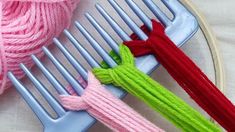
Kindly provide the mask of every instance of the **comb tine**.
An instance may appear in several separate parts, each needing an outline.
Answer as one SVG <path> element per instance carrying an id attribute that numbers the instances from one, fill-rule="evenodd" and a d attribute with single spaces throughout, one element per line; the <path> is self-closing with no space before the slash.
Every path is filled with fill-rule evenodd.
<path id="1" fill-rule="evenodd" d="M 147 40 L 148 37 L 139 27 L 124 11 L 116 2 L 115 0 L 108 0 L 109 2 L 119 15 L 125 22 L 136 35 L 142 40 Z"/>
<path id="2" fill-rule="evenodd" d="M 83 79 L 87 81 L 87 72 L 83 66 L 76 60 L 78 59 L 74 59 L 76 58 L 69 52 L 65 46 L 63 46 L 61 42 L 56 38 L 53 39 L 53 40 L 55 44 L 60 50 L 69 61 L 81 76 Z"/>
<path id="3" fill-rule="evenodd" d="M 64 115 L 65 114 L 65 110 L 63 108 L 58 102 L 45 87 L 30 71 L 25 65 L 21 63 L 20 66 L 20 67 L 24 72 L 26 75 L 33 83 L 36 88 L 47 101 L 49 104 L 58 115 L 60 117 Z"/>
<path id="4" fill-rule="evenodd" d="M 129 6 L 136 14 L 140 19 L 147 27 L 149 30 L 152 30 L 152 23 L 149 17 L 139 8 L 133 0 L 126 0 L 126 2 Z"/>
<path id="5" fill-rule="evenodd" d="M 160 21 L 162 23 L 167 27 L 168 26 L 171 24 L 171 20 L 167 17 L 165 13 L 161 11 L 161 9 L 151 0 L 143 0 L 143 1 L 145 4 L 153 13 Z"/>
<path id="6" fill-rule="evenodd" d="M 95 5 L 100 14 L 101 14 L 110 25 L 113 29 L 119 36 L 123 41 L 130 41 L 131 39 L 127 33 L 119 26 L 117 22 L 115 22 L 115 20 L 109 15 L 108 14 L 99 4 L 97 4 Z"/>
<path id="7" fill-rule="evenodd" d="M 30 107 L 33 111 L 44 126 L 51 124 L 53 120 L 50 116 L 37 100 L 29 90 L 12 74 L 14 73 L 8 72 L 8 77 L 16 88 L 18 92 L 19 92 L 26 102 Z"/>
<path id="8" fill-rule="evenodd" d="M 185 7 L 177 0 L 162 0 L 162 1 L 166 6 L 174 15 L 178 14 L 182 12 L 182 10 L 185 10 Z"/>
<path id="9" fill-rule="evenodd" d="M 85 59 L 91 67 L 100 67 L 99 63 L 91 56 L 88 52 L 77 40 L 68 30 L 64 30 L 64 33 L 70 41 L 76 48 L 79 52 Z"/>
<path id="10" fill-rule="evenodd" d="M 42 48 L 44 52 L 49 58 L 60 72 L 64 77 L 70 84 L 71 85 L 78 95 L 82 95 L 82 94 L 84 90 L 82 86 L 71 74 L 62 64 L 58 61 L 46 47 L 44 47 Z"/>
<path id="11" fill-rule="evenodd" d="M 59 94 L 64 95 L 69 95 L 69 93 L 63 86 L 55 77 L 41 62 L 35 55 L 31 55 L 31 57 L 37 66 L 42 72 L 53 86 Z"/>
<path id="12" fill-rule="evenodd" d="M 95 28 L 101 35 L 108 44 L 114 51 L 115 53 L 119 54 L 119 49 L 118 45 L 110 35 L 106 32 L 94 18 L 88 13 L 85 14 L 86 17 Z"/>
<path id="13" fill-rule="evenodd" d="M 102 58 L 110 67 L 115 67 L 117 64 L 116 63 L 109 55 L 98 43 L 86 30 L 80 23 L 76 21 L 75 24 L 76 26 L 79 30 L 85 37 L 89 42 L 92 46 Z"/>

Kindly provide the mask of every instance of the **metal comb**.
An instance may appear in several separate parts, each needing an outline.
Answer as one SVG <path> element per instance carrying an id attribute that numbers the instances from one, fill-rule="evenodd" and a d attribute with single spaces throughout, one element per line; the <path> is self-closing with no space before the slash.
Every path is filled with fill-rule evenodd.
<path id="1" fill-rule="evenodd" d="M 44 126 L 44 131 L 47 132 L 55 132 L 53 131 L 61 132 L 66 129 L 66 132 L 71 132 L 86 131 L 96 120 L 84 111 L 73 112 L 71 111 L 66 111 L 50 92 L 46 88 L 31 72 L 24 64 L 20 64 L 20 66 L 42 95 L 57 114 L 57 118 L 52 118 L 47 112 L 42 105 L 38 102 L 30 91 L 10 72 L 8 74 L 9 79 L 11 80 L 18 91 L 23 97 Z M 174 16 L 173 20 L 169 19 L 161 9 L 151 0 L 142 0 L 145 4 L 157 18 L 166 28 L 166 34 L 179 46 L 186 42 L 190 38 L 191 38 L 198 28 L 198 24 L 196 18 L 177 0 L 162 0 L 162 1 Z M 82 95 L 84 88 L 63 65 L 46 47 L 43 47 L 43 51 L 73 88 L 78 95 Z M 101 46 L 77 20 L 75 25 L 106 63 L 111 67 L 115 67 L 117 64 Z M 139 27 L 125 12 L 116 2 L 115 0 L 108 0 L 111 5 L 132 31 L 142 40 L 146 40 L 147 36 Z M 38 59 L 34 54 L 32 58 L 38 67 L 57 91 L 59 94 L 68 95 L 69 93 L 49 70 Z M 55 38 L 54 43 L 60 50 L 84 80 L 87 80 L 87 71 L 70 52 L 67 48 L 63 46 L 59 40 Z M 119 52 L 118 44 L 92 16 L 86 12 L 85 16 L 111 48 L 118 54 Z M 100 67 L 100 65 L 79 42 L 68 30 L 64 30 L 64 34 L 71 42 L 85 59 L 91 67 Z M 132 39 L 129 36 L 114 20 L 104 9 L 100 4 L 96 4 L 96 8 L 99 12 L 123 41 L 128 41 Z M 147 74 L 151 73 L 156 68 L 158 63 L 152 55 L 136 58 L 136 67 Z M 124 0 L 146 26 L 151 30 L 152 28 L 151 22 L 148 16 L 135 4 L 133 0 Z M 111 85 L 107 85 L 107 89 L 121 99 L 126 93 L 122 90 Z"/>

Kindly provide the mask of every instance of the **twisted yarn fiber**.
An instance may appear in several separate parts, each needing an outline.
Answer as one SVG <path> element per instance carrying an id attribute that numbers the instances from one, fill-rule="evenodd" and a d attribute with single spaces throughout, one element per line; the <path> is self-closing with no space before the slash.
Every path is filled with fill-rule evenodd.
<path id="1" fill-rule="evenodd" d="M 222 126 L 228 131 L 232 132 L 235 131 L 235 107 L 230 100 L 223 95 L 219 90 L 208 78 L 190 58 L 186 55 L 165 35 L 164 28 L 161 24 L 153 20 L 152 22 L 153 26 L 153 30 L 149 33 L 149 37 L 147 41 L 136 40 L 125 43 L 131 50 L 135 56 L 139 56 L 149 54 L 154 54 L 156 58 L 166 69 L 170 74 L 187 93 L 212 117 Z"/>
<path id="2" fill-rule="evenodd" d="M 61 33 L 63 29 L 69 26 L 72 13 L 76 6 L 79 0 L 1 0 L 0 3 L 0 94 L 2 94 L 5 89 L 9 87 L 10 83 L 7 77 L 7 71 L 12 71 L 17 78 L 21 78 L 24 76 L 23 71 L 18 67 L 19 63 L 24 63 L 29 67 L 33 67 L 33 63 L 30 57 L 31 54 L 35 54 L 41 58 L 43 54 L 40 48 L 44 45 L 48 45 L 52 42 L 52 38 L 57 36 Z"/>
<path id="3" fill-rule="evenodd" d="M 121 64 L 114 68 L 105 69 L 101 68 L 96 68 L 92 70 L 96 76 L 102 83 L 107 84 L 113 84 L 121 87 L 130 93 L 137 97 L 143 101 L 170 121 L 177 127 L 183 131 L 192 132 L 199 132 L 197 131 L 206 132 L 215 132 L 221 130 L 217 126 L 205 118 L 199 113 L 179 98 L 158 83 L 153 80 L 148 76 L 140 71 L 136 68 L 134 63 L 134 59 L 129 49 L 126 46 L 122 45 L 120 47 L 120 56 L 122 61 Z"/>
<path id="4" fill-rule="evenodd" d="M 99 81 L 97 80 L 93 74 L 89 72 L 88 75 L 88 84 L 83 95 L 81 96 L 72 95 L 70 96 L 61 96 L 60 98 L 62 103 L 64 107 L 70 110 L 74 110 L 76 111 L 81 110 L 85 110 L 89 113 L 94 117 L 110 128 L 115 131 L 124 132 L 163 132 L 163 130 L 157 127 L 140 115 L 120 100 L 113 95 L 101 85 Z"/>

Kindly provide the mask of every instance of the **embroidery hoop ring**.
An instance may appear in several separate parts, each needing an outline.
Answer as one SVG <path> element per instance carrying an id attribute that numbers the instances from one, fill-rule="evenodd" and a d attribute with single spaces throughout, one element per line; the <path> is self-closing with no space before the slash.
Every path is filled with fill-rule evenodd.
<path id="1" fill-rule="evenodd" d="M 215 84 L 219 89 L 222 93 L 225 93 L 225 85 L 226 87 L 225 80 L 226 80 L 225 77 L 224 67 L 222 59 L 221 54 L 219 51 L 218 44 L 218 42 L 211 28 L 206 20 L 205 16 L 202 14 L 190 0 L 180 0 L 182 3 L 183 4 L 194 14 L 198 21 L 199 22 L 199 26 L 207 42 L 212 58 L 214 68 L 215 76 Z M 214 121 L 211 117 L 211 121 L 213 121 L 214 123 Z"/>

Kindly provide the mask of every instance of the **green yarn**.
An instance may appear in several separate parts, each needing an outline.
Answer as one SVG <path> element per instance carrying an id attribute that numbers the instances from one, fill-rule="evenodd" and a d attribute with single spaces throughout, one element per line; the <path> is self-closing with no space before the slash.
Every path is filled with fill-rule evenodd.
<path id="1" fill-rule="evenodd" d="M 121 64 L 122 62 L 121 58 L 112 50 L 111 50 L 109 54 L 113 59 L 113 61 L 114 59 L 117 64 Z M 101 63 L 101 67 L 106 69 L 109 68 L 110 68 L 108 64 L 103 61 Z"/>
<path id="2" fill-rule="evenodd" d="M 204 117 L 202 115 L 187 104 L 181 99 L 176 96 L 171 92 L 158 83 L 153 80 L 148 76 L 140 71 L 136 68 L 134 62 L 134 58 L 129 49 L 125 45 L 120 45 L 120 54 L 121 58 L 119 58 L 114 52 L 110 53 L 115 57 L 115 59 L 120 65 L 114 68 L 108 68 L 108 64 L 102 63 L 102 68 L 96 68 L 92 70 L 96 76 L 102 83 L 107 84 L 112 84 L 116 86 L 120 86 L 128 92 L 139 98 L 139 99 L 143 101 L 170 121 L 183 131 L 190 132 L 199 132 L 197 131 L 206 132 L 216 132 L 222 130 L 217 126 Z"/>

